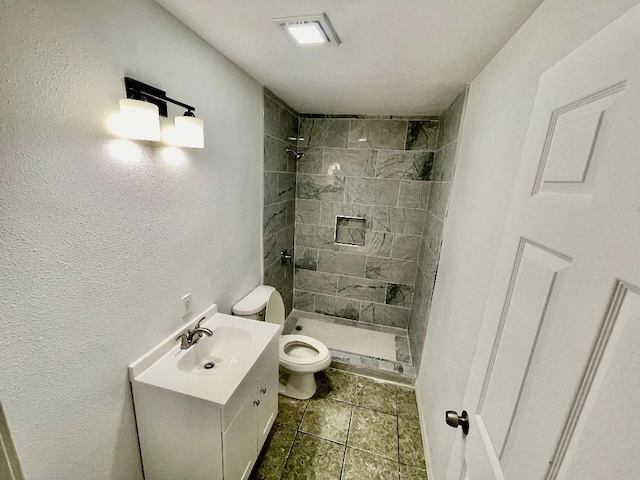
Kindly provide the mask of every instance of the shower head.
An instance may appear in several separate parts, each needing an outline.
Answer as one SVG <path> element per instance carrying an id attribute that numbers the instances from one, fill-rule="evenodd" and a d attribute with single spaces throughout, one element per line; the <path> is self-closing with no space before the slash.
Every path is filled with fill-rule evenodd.
<path id="1" fill-rule="evenodd" d="M 302 153 L 298 153 L 291 148 L 290 147 L 286 147 L 286 152 L 291 154 L 294 156 L 294 160 L 297 161 L 301 159 L 305 154 L 301 152 Z"/>

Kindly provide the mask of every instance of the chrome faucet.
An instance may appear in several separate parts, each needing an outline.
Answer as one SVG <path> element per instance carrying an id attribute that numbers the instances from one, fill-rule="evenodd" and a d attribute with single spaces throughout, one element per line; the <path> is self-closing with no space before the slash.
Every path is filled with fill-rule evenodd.
<path id="1" fill-rule="evenodd" d="M 188 330 L 184 333 L 178 336 L 175 340 L 181 340 L 181 344 L 180 346 L 181 350 L 185 350 L 196 344 L 200 339 L 204 335 L 211 337 L 214 333 L 209 329 L 200 325 L 201 323 L 207 317 L 203 317 L 197 322 L 196 327 L 192 330 Z"/>

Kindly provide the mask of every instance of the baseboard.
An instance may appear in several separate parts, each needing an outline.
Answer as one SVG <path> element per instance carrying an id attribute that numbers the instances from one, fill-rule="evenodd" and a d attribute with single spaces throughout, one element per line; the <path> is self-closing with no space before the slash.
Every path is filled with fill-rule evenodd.
<path id="1" fill-rule="evenodd" d="M 433 473 L 429 445 L 429 440 L 426 433 L 425 415 L 422 409 L 422 402 L 420 396 L 419 384 L 419 380 L 417 378 L 414 385 L 417 403 L 420 425 L 421 432 L 423 441 L 423 445 L 425 461 L 427 470 L 427 475 L 429 480 L 435 480 Z"/>

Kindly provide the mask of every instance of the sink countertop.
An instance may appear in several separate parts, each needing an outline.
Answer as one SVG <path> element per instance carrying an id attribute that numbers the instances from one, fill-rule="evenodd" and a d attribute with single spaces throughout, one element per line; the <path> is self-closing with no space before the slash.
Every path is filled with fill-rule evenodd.
<path id="1" fill-rule="evenodd" d="M 172 334 L 129 367 L 130 380 L 139 382 L 213 402 L 220 405 L 225 405 L 271 341 L 280 335 L 282 327 L 278 325 L 219 313 L 215 304 L 196 318 L 208 317 L 201 325 L 214 331 L 220 326 L 231 326 L 247 330 L 252 334 L 251 342 L 238 356 L 231 371 L 215 375 L 195 375 L 179 369 L 178 363 L 190 350 L 180 350 L 180 342 L 174 339 L 187 329 L 195 327 L 195 321 Z M 198 348 L 197 344 L 190 348 Z"/>

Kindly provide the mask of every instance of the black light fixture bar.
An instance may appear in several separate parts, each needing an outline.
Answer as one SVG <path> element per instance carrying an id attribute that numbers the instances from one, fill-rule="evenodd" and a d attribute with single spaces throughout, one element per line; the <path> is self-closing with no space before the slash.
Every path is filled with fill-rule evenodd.
<path id="1" fill-rule="evenodd" d="M 192 117 L 195 110 L 195 107 L 189 105 L 178 101 L 167 96 L 165 91 L 128 77 L 124 77 L 127 98 L 138 100 L 143 100 L 158 106 L 159 114 L 164 117 L 168 117 L 167 106 L 167 102 L 174 104 L 186 109 Z"/>

